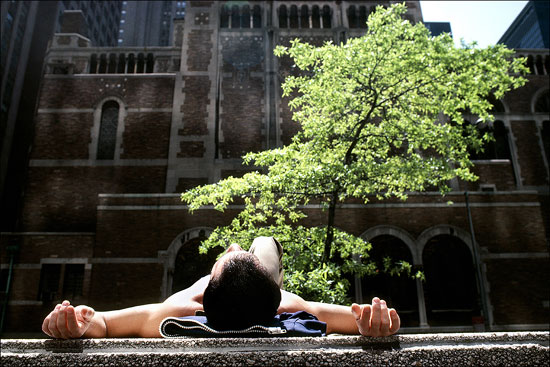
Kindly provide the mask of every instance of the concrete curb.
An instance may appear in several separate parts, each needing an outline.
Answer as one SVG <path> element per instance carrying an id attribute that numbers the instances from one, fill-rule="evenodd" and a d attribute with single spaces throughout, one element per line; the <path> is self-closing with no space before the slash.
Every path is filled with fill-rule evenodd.
<path id="1" fill-rule="evenodd" d="M 340 367 L 373 365 L 399 366 L 547 366 L 550 360 L 548 332 L 515 332 L 511 333 L 469 333 L 400 335 L 384 338 L 371 338 L 355 336 L 331 336 L 323 338 L 266 338 L 250 339 L 246 338 L 208 339 L 94 339 L 62 340 L 40 339 L 7 339 L 1 341 L 1 363 L 6 366 L 112 366 L 188 366 L 205 365 L 228 366 L 336 366 Z"/>

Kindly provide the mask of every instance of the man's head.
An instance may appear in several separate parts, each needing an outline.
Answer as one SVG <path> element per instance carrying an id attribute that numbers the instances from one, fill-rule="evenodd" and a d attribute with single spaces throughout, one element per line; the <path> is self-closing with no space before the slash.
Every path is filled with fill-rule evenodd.
<path id="1" fill-rule="evenodd" d="M 269 323 L 276 314 L 281 298 L 280 289 L 255 255 L 244 251 L 237 245 L 231 245 L 224 255 L 216 262 L 212 269 L 210 281 L 204 293 L 203 304 L 206 315 L 210 324 L 218 330 L 243 329 L 253 325 Z"/>

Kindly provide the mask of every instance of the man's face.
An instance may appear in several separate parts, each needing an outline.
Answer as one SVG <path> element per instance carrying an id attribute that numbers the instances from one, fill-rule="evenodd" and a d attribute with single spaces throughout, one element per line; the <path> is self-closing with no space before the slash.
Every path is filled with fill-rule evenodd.
<path id="1" fill-rule="evenodd" d="M 243 250 L 238 244 L 231 244 L 227 249 L 222 257 L 218 259 L 212 268 L 211 273 L 211 278 L 214 278 L 220 274 L 223 270 L 225 263 L 237 255 L 242 253 L 247 254 L 256 258 L 256 256 L 248 252 Z"/>

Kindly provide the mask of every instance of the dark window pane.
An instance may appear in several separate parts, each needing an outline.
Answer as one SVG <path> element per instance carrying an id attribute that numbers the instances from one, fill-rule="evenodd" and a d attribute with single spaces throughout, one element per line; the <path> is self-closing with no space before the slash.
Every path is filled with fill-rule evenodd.
<path id="1" fill-rule="evenodd" d="M 419 325 L 418 303 L 416 289 L 416 281 L 407 275 L 403 274 L 399 276 L 392 276 L 383 272 L 384 267 L 383 262 L 385 257 L 390 257 L 393 263 L 401 261 L 405 261 L 412 265 L 412 255 L 406 244 L 398 238 L 390 235 L 382 235 L 376 237 L 371 240 L 372 250 L 370 251 L 368 260 L 374 261 L 380 271 L 377 275 L 362 277 L 361 282 L 362 303 L 371 303 L 373 297 L 378 297 L 385 300 L 389 306 L 397 309 L 400 315 L 402 326 L 413 327 Z"/>
<path id="2" fill-rule="evenodd" d="M 536 113 L 549 113 L 550 111 L 550 95 L 549 91 L 547 91 L 538 97 L 535 103 L 535 107 L 534 108 Z"/>
<path id="3" fill-rule="evenodd" d="M 199 245 L 206 237 L 201 236 L 201 237 L 194 238 L 184 243 L 178 252 L 175 260 L 172 287 L 172 293 L 175 293 L 190 286 L 199 278 L 209 273 L 216 260 L 217 256 L 224 250 L 221 247 L 213 249 L 206 254 L 200 254 L 198 250 Z"/>
<path id="4" fill-rule="evenodd" d="M 113 101 L 109 101 L 104 104 L 102 111 L 101 122 L 98 143 L 97 159 L 114 159 L 116 143 L 116 137 L 118 122 L 118 118 L 119 104 Z"/>
<path id="5" fill-rule="evenodd" d="M 282 5 L 279 9 L 279 28 L 287 28 L 288 26 L 288 15 L 286 6 Z"/>
<path id="6" fill-rule="evenodd" d="M 428 241 L 423 252 L 423 262 L 426 281 L 424 285 L 426 308 L 429 326 L 472 325 L 472 317 L 479 315 L 478 296 L 474 268 L 470 251 L 466 244 L 456 237 L 448 235 L 439 235 Z"/>
<path id="7" fill-rule="evenodd" d="M 63 286 L 63 297 L 68 299 L 72 299 L 78 296 L 82 296 L 84 273 L 84 264 L 67 264 L 65 267 L 64 281 Z"/>
<path id="8" fill-rule="evenodd" d="M 38 296 L 38 300 L 48 303 L 52 302 L 56 300 L 58 295 L 59 283 L 61 271 L 61 264 L 43 264 L 41 270 L 39 292 Z"/>

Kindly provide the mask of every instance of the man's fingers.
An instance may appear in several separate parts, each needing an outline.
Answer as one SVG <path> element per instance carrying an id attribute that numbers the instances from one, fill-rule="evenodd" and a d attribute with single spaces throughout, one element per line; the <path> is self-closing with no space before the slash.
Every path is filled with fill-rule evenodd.
<path id="1" fill-rule="evenodd" d="M 49 319 L 49 321 L 47 327 L 49 331 L 48 335 L 49 335 L 55 338 L 61 338 L 61 334 L 58 331 L 57 327 L 57 323 L 58 313 L 61 306 L 61 304 L 58 304 L 51 313 Z"/>
<path id="2" fill-rule="evenodd" d="M 81 306 L 80 313 L 84 322 L 88 323 L 89 322 L 92 320 L 95 314 L 95 310 L 93 308 L 86 306 Z"/>
<path id="3" fill-rule="evenodd" d="M 390 319 L 388 310 L 386 302 L 383 300 L 381 300 L 380 303 L 381 320 L 380 329 L 380 333 L 383 335 L 388 335 L 389 330 L 390 326 Z"/>
<path id="4" fill-rule="evenodd" d="M 61 336 L 61 338 L 65 339 L 69 338 L 69 336 L 67 332 L 67 315 L 66 310 L 67 306 L 62 305 L 58 312 L 57 323 L 56 322 L 58 332 Z"/>
<path id="5" fill-rule="evenodd" d="M 374 332 L 372 336 L 379 336 L 377 335 L 380 329 L 381 319 L 381 307 L 380 300 L 378 297 L 374 297 L 372 301 L 372 311 L 371 322 L 370 326 L 373 332 Z"/>
<path id="6" fill-rule="evenodd" d="M 77 318 L 75 308 L 72 306 L 67 306 L 66 311 L 67 322 L 68 336 L 72 338 L 79 338 L 82 334 Z"/>
<path id="7" fill-rule="evenodd" d="M 390 333 L 392 334 L 396 333 L 399 330 L 400 326 L 400 318 L 396 310 L 394 309 L 390 309 L 389 313 L 391 320 L 391 326 L 389 330 Z"/>
<path id="8" fill-rule="evenodd" d="M 42 331 L 49 336 L 53 336 L 50 331 L 49 329 L 49 325 L 51 317 L 52 317 L 53 311 L 44 319 L 42 326 Z"/>
<path id="9" fill-rule="evenodd" d="M 370 324 L 370 317 L 372 309 L 370 305 L 365 305 L 361 306 L 354 303 L 351 308 L 352 313 L 355 317 L 359 333 L 362 335 L 370 335 L 371 331 Z"/>
<path id="10" fill-rule="evenodd" d="M 371 317 L 372 309 L 371 305 L 365 305 L 362 310 L 361 323 L 362 329 L 366 332 L 364 333 L 369 333 L 371 329 Z"/>
<path id="11" fill-rule="evenodd" d="M 359 304 L 353 303 L 351 307 L 352 314 L 353 314 L 356 320 L 358 320 L 362 317 L 361 316 L 362 311 L 361 306 L 357 305 Z"/>

